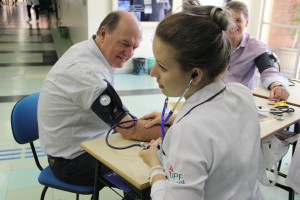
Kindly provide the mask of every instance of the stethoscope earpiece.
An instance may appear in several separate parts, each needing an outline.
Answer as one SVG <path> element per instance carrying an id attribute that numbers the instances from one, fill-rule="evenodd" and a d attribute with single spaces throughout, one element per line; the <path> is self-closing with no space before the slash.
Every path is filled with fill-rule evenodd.
<path id="1" fill-rule="evenodd" d="M 197 72 L 193 72 L 191 76 L 192 81 L 194 78 L 198 76 Z"/>

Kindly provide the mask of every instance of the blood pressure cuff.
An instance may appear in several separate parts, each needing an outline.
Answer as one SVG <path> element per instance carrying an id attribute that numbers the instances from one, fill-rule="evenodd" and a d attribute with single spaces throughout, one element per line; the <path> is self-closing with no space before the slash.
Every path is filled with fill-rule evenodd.
<path id="1" fill-rule="evenodd" d="M 108 125 L 111 127 L 119 123 L 125 116 L 129 114 L 129 112 L 125 106 L 123 105 L 121 100 L 118 94 L 107 80 L 103 81 L 107 82 L 107 86 L 106 90 L 101 93 L 92 104 L 91 108 L 98 116 L 100 118 Z"/>
<path id="2" fill-rule="evenodd" d="M 278 61 L 276 57 L 272 54 L 268 53 L 264 53 L 262 54 L 255 59 L 255 63 L 260 73 L 261 73 L 265 70 L 269 68 L 275 67 L 274 63 Z"/>

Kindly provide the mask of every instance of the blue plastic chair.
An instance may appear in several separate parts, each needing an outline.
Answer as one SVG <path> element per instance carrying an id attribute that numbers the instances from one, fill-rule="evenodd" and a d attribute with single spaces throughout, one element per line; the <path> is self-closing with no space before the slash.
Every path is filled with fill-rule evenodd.
<path id="1" fill-rule="evenodd" d="M 80 194 L 93 194 L 94 190 L 94 186 L 83 186 L 70 184 L 63 182 L 55 177 L 51 170 L 49 166 L 43 168 L 40 163 L 36 152 L 35 147 L 33 142 L 39 138 L 38 130 L 37 113 L 37 107 L 38 103 L 39 93 L 35 93 L 30 95 L 23 98 L 16 103 L 12 111 L 11 116 L 11 123 L 12 131 L 15 141 L 21 144 L 25 144 L 29 143 L 31 147 L 32 153 L 37 166 L 41 171 L 39 175 L 38 180 L 40 184 L 44 185 L 44 188 L 41 194 L 41 200 L 44 200 L 48 187 L 73 193 L 76 193 L 76 199 L 78 200 Z"/>

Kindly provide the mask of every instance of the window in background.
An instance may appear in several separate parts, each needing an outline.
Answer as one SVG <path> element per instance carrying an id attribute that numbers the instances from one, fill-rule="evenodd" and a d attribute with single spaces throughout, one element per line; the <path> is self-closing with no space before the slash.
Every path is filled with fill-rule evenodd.
<path id="1" fill-rule="evenodd" d="M 269 45 L 272 51 L 276 53 L 279 58 L 280 62 L 280 70 L 285 77 L 295 78 L 299 79 L 299 75 L 300 63 L 299 59 L 300 49 L 300 0 L 264 0 L 263 13 L 263 17 L 261 25 L 261 30 L 259 36 L 262 41 Z"/>
<path id="2" fill-rule="evenodd" d="M 142 22 L 158 22 L 162 20 L 165 16 L 172 12 L 172 6 L 173 0 L 118 0 L 118 10 L 125 10 L 131 12 Z"/>

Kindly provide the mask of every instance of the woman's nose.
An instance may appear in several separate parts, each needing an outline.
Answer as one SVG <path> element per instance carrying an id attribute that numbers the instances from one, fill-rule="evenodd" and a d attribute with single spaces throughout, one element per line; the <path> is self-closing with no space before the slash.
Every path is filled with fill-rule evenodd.
<path id="1" fill-rule="evenodd" d="M 155 77 L 157 77 L 157 65 L 156 62 L 150 72 L 150 76 Z"/>

